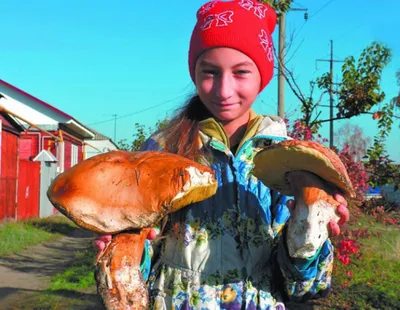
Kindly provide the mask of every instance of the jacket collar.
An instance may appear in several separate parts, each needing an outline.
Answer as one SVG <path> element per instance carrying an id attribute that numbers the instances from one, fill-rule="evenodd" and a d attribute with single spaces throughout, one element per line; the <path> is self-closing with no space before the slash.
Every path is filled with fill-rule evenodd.
<path id="1" fill-rule="evenodd" d="M 265 116 L 256 114 L 253 110 L 250 110 L 250 121 L 249 121 L 244 135 L 237 149 L 239 150 L 242 145 L 251 138 L 257 135 L 262 135 L 276 137 L 282 137 L 287 138 L 286 124 L 280 117 L 276 116 Z M 212 139 L 218 141 L 223 144 L 226 148 L 230 149 L 230 145 L 229 140 L 224 129 L 223 125 L 214 118 L 212 117 L 199 122 L 200 130 L 206 140 Z M 203 138 L 203 142 L 205 142 Z"/>
<path id="2" fill-rule="evenodd" d="M 199 127 L 201 131 L 206 135 L 214 138 L 223 143 L 227 148 L 231 148 L 230 144 L 229 139 L 226 133 L 222 124 L 214 118 L 212 117 L 199 122 Z M 243 145 L 243 143 L 256 134 L 259 126 L 263 120 L 263 116 L 257 114 L 252 110 L 250 110 L 250 115 L 246 130 L 244 135 L 241 141 L 240 141 L 238 149 Z"/>

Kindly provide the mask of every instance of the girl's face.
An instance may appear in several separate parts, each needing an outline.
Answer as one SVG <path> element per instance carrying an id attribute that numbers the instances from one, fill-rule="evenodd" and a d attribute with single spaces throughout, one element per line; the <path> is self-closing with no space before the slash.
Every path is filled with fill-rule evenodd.
<path id="1" fill-rule="evenodd" d="M 199 57 L 196 63 L 195 74 L 196 87 L 200 99 L 213 116 L 226 123 L 247 115 L 260 90 L 261 80 L 261 76 L 255 63 L 248 56 L 237 50 L 230 48 L 220 47 L 207 50 Z"/>

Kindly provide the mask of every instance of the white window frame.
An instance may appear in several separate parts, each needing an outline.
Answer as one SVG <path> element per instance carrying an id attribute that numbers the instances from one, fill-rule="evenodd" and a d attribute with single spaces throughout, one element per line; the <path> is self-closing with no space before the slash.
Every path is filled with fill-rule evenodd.
<path id="1" fill-rule="evenodd" d="M 78 146 L 73 144 L 71 146 L 71 167 L 72 167 L 78 163 Z"/>

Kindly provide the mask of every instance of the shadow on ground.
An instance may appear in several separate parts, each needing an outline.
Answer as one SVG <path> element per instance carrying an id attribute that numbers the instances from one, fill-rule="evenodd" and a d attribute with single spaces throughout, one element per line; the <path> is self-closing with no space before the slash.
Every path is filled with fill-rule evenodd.
<path id="1" fill-rule="evenodd" d="M 1 296 L 12 294 L 13 298 L 8 298 L 6 304 L 0 309 L 5 310 L 23 310 L 27 309 L 36 310 L 59 310 L 69 309 L 78 310 L 92 310 L 96 309 L 101 310 L 105 309 L 100 300 L 96 292 L 95 288 L 89 288 L 81 292 L 66 290 L 58 290 L 54 291 L 44 290 L 19 289 L 6 287 L 4 288 L 0 288 L 0 303 L 2 300 Z"/>
<path id="2" fill-rule="evenodd" d="M 63 270 L 67 267 L 68 263 L 73 261 L 77 251 L 82 251 L 88 248 L 93 239 L 93 234 L 89 232 L 80 229 L 76 229 L 70 236 L 44 244 L 34 246 L 21 253 L 5 257 L 0 258 L 0 267 L 4 267 L 22 273 L 31 273 L 41 277 L 51 276 Z"/>

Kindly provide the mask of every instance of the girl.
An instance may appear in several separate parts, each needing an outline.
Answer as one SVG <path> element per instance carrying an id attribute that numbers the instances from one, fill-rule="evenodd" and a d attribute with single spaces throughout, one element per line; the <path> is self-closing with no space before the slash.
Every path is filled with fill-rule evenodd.
<path id="1" fill-rule="evenodd" d="M 271 35 L 276 25 L 276 14 L 272 8 L 255 0 L 237 0 L 233 1 L 212 1 L 202 6 L 197 13 L 197 21 L 192 34 L 189 51 L 189 72 L 198 92 L 171 121 L 168 127 L 154 134 L 144 145 L 142 150 L 159 150 L 176 153 L 210 166 L 214 169 L 219 186 L 216 195 L 205 201 L 191 205 L 169 216 L 159 237 L 147 243 L 142 266 L 143 275 L 148 279 L 152 309 L 285 309 L 284 300 L 305 301 L 312 297 L 324 296 L 330 288 L 333 254 L 333 248 L 328 238 L 315 256 L 305 259 L 290 258 L 286 246 L 286 223 L 290 215 L 289 210 L 293 202 L 266 187 L 250 173 L 254 156 L 264 146 L 287 139 L 285 123 L 278 117 L 257 115 L 251 108 L 257 96 L 272 79 L 274 65 Z M 338 194 L 335 198 L 342 204 L 337 210 L 343 222 L 348 220 L 346 201 Z M 100 250 L 110 240 L 111 236 L 104 236 L 96 240 L 96 245 Z M 339 228 L 336 223 L 330 223 L 331 235 L 339 235 Z M 148 239 L 155 238 L 153 231 Z"/>

